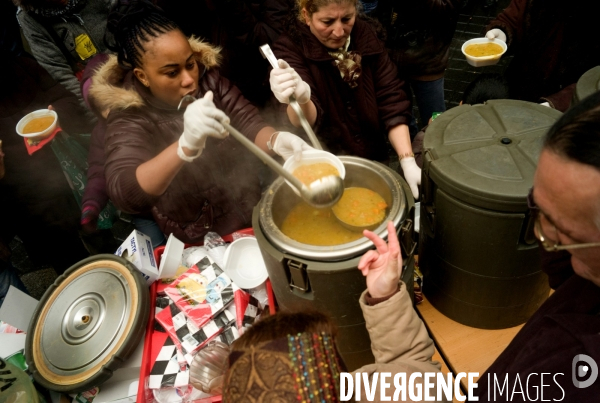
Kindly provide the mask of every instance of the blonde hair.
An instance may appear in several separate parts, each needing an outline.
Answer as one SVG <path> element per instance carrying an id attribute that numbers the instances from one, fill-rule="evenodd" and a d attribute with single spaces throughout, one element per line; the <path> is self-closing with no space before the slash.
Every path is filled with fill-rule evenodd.
<path id="1" fill-rule="evenodd" d="M 306 9 L 308 16 L 310 17 L 322 7 L 326 6 L 330 4 L 350 4 L 354 6 L 358 11 L 358 0 L 296 0 L 296 3 L 298 11 L 298 19 L 304 23 L 304 18 L 302 14 L 302 10 Z"/>

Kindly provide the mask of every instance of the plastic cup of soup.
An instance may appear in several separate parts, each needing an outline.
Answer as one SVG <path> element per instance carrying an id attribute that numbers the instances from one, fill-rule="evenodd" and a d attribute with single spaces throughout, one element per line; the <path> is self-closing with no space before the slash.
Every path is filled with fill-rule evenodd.
<path id="1" fill-rule="evenodd" d="M 295 176 L 308 186 L 313 181 L 329 174 L 336 174 L 331 170 L 334 169 L 343 180 L 345 176 L 345 168 L 341 160 L 336 156 L 331 153 L 321 150 L 312 149 L 303 151 L 301 159 L 298 161 L 293 157 L 288 158 L 282 167 Z M 298 195 L 300 195 L 299 191 L 286 180 L 286 182 L 293 190 Z M 319 176 L 319 172 L 325 172 L 323 176 Z M 311 182 L 310 178 L 314 179 Z"/>
<path id="2" fill-rule="evenodd" d="M 507 50 L 507 46 L 505 42 L 499 39 L 493 39 L 491 40 L 486 37 L 481 38 L 475 38 L 467 41 L 462 45 L 461 50 L 465 56 L 469 64 L 475 67 L 479 67 L 497 64 L 501 57 Z"/>
<path id="3" fill-rule="evenodd" d="M 40 141 L 52 134 L 55 129 L 57 124 L 57 115 L 55 111 L 47 109 L 40 109 L 32 112 L 26 115 L 17 123 L 16 132 L 21 136 L 27 138 L 32 141 Z"/>

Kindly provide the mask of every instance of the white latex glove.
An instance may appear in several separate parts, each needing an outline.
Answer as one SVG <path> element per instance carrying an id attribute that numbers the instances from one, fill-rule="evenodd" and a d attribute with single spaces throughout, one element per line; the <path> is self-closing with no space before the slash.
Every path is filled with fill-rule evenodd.
<path id="1" fill-rule="evenodd" d="M 414 157 L 407 157 L 400 160 L 400 164 L 404 173 L 404 177 L 411 190 L 413 194 L 414 198 L 418 200 L 419 196 L 419 191 L 418 187 L 421 183 L 421 170 L 417 165 Z"/>
<path id="2" fill-rule="evenodd" d="M 278 62 L 279 68 L 272 69 L 270 73 L 270 86 L 273 93 L 279 102 L 289 104 L 289 96 L 294 95 L 299 104 L 306 104 L 310 99 L 311 93 L 310 86 L 300 78 L 299 74 L 294 69 L 290 67 L 288 63 L 280 59 Z"/>
<path id="3" fill-rule="evenodd" d="M 279 132 L 277 136 L 273 145 L 273 151 L 282 157 L 286 160 L 293 156 L 298 162 L 301 158 L 302 151 L 307 150 L 314 149 L 307 144 L 304 140 L 297 136 L 289 132 Z"/>
<path id="4" fill-rule="evenodd" d="M 496 28 L 489 30 L 485 35 L 488 39 L 493 40 L 496 38 L 505 42 L 507 41 L 507 37 L 505 33 L 501 30 L 497 28 Z"/>
<path id="5" fill-rule="evenodd" d="M 203 97 L 188 105 L 184 113 L 184 130 L 179 140 L 178 155 L 183 159 L 187 161 L 192 160 L 200 155 L 205 145 L 208 136 L 219 138 L 225 138 L 228 134 L 220 122 L 229 123 L 229 119 L 224 112 L 215 107 L 213 100 L 213 93 L 209 90 Z M 182 146 L 193 151 L 199 150 L 195 156 L 186 158 L 182 157 Z"/>

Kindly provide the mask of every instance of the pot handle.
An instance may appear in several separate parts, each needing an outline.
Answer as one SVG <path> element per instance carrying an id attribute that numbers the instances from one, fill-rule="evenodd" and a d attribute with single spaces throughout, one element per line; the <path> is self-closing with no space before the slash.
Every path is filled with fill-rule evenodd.
<path id="1" fill-rule="evenodd" d="M 434 183 L 429 176 L 429 171 L 431 164 L 433 161 L 433 157 L 430 150 L 426 149 L 423 154 L 423 163 L 421 187 L 421 214 L 424 218 L 429 223 L 429 227 L 433 232 L 430 236 L 433 236 L 435 225 L 434 191 L 435 191 Z M 424 231 L 427 229 L 421 226 L 420 231 Z"/>
<path id="2" fill-rule="evenodd" d="M 306 264 L 289 259 L 285 259 L 284 266 L 288 274 L 289 284 L 292 290 L 296 290 L 301 293 L 308 293 L 310 290 L 310 284 L 308 276 L 306 269 L 307 268 Z"/>
<path id="3" fill-rule="evenodd" d="M 400 241 L 401 246 L 401 250 L 403 254 L 403 258 L 413 255 L 415 251 L 417 243 L 414 241 L 413 236 L 414 231 L 413 224 L 413 220 L 408 217 L 402 224 L 398 232 L 398 237 Z"/>

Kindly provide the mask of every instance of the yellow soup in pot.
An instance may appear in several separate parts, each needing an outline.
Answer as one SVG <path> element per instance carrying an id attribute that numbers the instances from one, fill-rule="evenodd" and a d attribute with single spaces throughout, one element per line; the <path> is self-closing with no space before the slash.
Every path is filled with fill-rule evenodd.
<path id="1" fill-rule="evenodd" d="M 45 116 L 43 117 L 35 118 L 30 121 L 23 127 L 22 132 L 24 134 L 29 134 L 41 132 L 45 130 L 51 126 L 54 120 L 54 116 Z"/>
<path id="2" fill-rule="evenodd" d="M 292 174 L 307 186 L 318 179 L 331 175 L 340 176 L 340 175 L 336 167 L 328 163 L 316 163 L 310 164 L 302 165 L 295 169 Z"/>
<path id="3" fill-rule="evenodd" d="M 357 240 L 362 237 L 362 233 L 351 231 L 342 226 L 330 209 L 317 209 L 304 202 L 300 202 L 287 215 L 280 228 L 283 233 L 292 239 L 305 244 L 320 246 L 328 246 L 339 245 Z"/>
<path id="4" fill-rule="evenodd" d="M 361 227 L 379 223 L 385 218 L 387 205 L 382 197 L 377 193 L 367 188 L 347 188 L 339 202 L 331 208 L 323 209 L 317 209 L 302 201 L 295 206 L 287 215 L 280 228 L 285 235 L 301 243 L 319 246 L 333 246 L 352 242 L 362 237 L 362 231 L 352 231 L 341 224 L 338 218 L 343 219 L 349 224 Z M 332 213 L 335 208 L 336 214 Z"/>
<path id="5" fill-rule="evenodd" d="M 464 50 L 466 54 L 467 54 L 473 57 L 481 57 L 498 55 L 503 52 L 503 47 L 495 43 L 481 43 L 479 44 L 473 44 L 466 46 Z"/>

